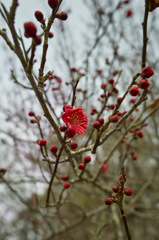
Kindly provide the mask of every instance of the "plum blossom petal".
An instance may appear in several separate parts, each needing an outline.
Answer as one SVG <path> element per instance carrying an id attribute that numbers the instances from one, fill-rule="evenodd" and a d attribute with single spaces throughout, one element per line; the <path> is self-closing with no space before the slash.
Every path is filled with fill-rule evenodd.
<path id="1" fill-rule="evenodd" d="M 84 133 L 87 127 L 88 123 L 88 118 L 86 114 L 84 112 L 83 114 L 83 109 L 81 108 L 78 108 L 74 109 L 69 109 L 65 111 L 66 112 L 62 114 L 62 119 L 66 124 L 69 129 L 80 135 Z"/>

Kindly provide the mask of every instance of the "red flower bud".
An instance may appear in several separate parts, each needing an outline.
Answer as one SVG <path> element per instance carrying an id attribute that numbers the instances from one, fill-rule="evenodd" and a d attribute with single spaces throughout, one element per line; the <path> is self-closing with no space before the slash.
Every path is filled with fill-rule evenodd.
<path id="1" fill-rule="evenodd" d="M 118 122 L 118 117 L 115 115 L 111 117 L 110 120 L 111 123 L 115 123 Z"/>
<path id="2" fill-rule="evenodd" d="M 71 73 L 72 72 L 76 72 L 77 71 L 75 67 L 71 67 L 73 68 L 70 68 Z"/>
<path id="3" fill-rule="evenodd" d="M 49 37 L 48 35 L 49 38 L 53 38 L 54 34 L 51 32 L 49 32 Z"/>
<path id="4" fill-rule="evenodd" d="M 121 98 L 120 96 L 117 100 L 117 103 L 120 104 L 121 104 L 121 103 L 123 100 L 122 96 Z"/>
<path id="5" fill-rule="evenodd" d="M 107 96 L 105 94 L 101 94 L 100 96 L 101 98 L 105 98 Z"/>
<path id="6" fill-rule="evenodd" d="M 130 103 L 135 103 L 136 101 L 136 99 L 135 98 L 131 98 L 130 101 Z"/>
<path id="7" fill-rule="evenodd" d="M 61 175 L 61 179 L 64 181 L 68 180 L 68 176 L 63 175 L 62 177 Z"/>
<path id="8" fill-rule="evenodd" d="M 88 155 L 89 156 L 85 156 L 83 161 L 85 165 L 86 164 L 89 163 L 91 161 L 91 157 Z"/>
<path id="9" fill-rule="evenodd" d="M 133 88 L 132 86 L 129 90 L 130 95 L 133 96 L 137 96 L 139 93 L 139 89 L 138 88 L 134 86 Z"/>
<path id="10" fill-rule="evenodd" d="M 106 88 L 106 84 L 103 82 L 102 81 L 101 87 L 104 91 Z"/>
<path id="11" fill-rule="evenodd" d="M 121 174 L 119 177 L 119 185 L 121 185 L 121 181 L 123 181 L 123 176 Z M 126 181 L 126 175 L 124 181 L 125 183 Z"/>
<path id="12" fill-rule="evenodd" d="M 119 70 L 115 70 L 113 73 L 113 76 L 117 75 L 117 74 L 121 72 Z"/>
<path id="13" fill-rule="evenodd" d="M 65 190 L 66 189 L 70 187 L 70 183 L 68 182 L 67 181 L 64 185 Z"/>
<path id="14" fill-rule="evenodd" d="M 42 40 L 41 36 L 36 36 L 33 40 L 33 42 L 36 46 L 41 44 Z"/>
<path id="15" fill-rule="evenodd" d="M 63 107 L 63 111 L 65 112 L 67 105 L 68 104 L 64 104 Z"/>
<path id="16" fill-rule="evenodd" d="M 58 83 L 61 83 L 62 81 L 63 80 L 59 77 L 56 78 L 58 79 L 56 79 Z"/>
<path id="17" fill-rule="evenodd" d="M 25 32 L 24 35 L 28 38 L 32 37 L 32 38 L 36 37 L 36 34 L 37 30 L 35 25 L 33 25 L 35 24 L 31 22 L 27 22 L 24 24 L 24 28 Z"/>
<path id="18" fill-rule="evenodd" d="M 111 77 L 108 81 L 109 84 L 113 85 L 114 81 L 113 77 L 112 79 Z"/>
<path id="19" fill-rule="evenodd" d="M 142 89 L 145 89 L 149 87 L 149 83 L 148 80 L 144 79 L 141 80 L 140 79 L 137 83 L 137 86 Z"/>
<path id="20" fill-rule="evenodd" d="M 81 88 L 77 88 L 77 92 L 81 92 L 83 90 Z"/>
<path id="21" fill-rule="evenodd" d="M 104 173 L 107 172 L 107 171 L 109 167 L 109 163 L 107 162 L 106 162 L 100 171 L 100 173 Z M 100 165 L 104 163 L 102 162 L 100 162 Z"/>
<path id="22" fill-rule="evenodd" d="M 115 87 L 113 87 L 112 91 L 117 94 L 118 93 L 118 89 Z"/>
<path id="23" fill-rule="evenodd" d="M 135 118 L 133 116 L 129 118 L 130 121 L 134 121 Z"/>
<path id="24" fill-rule="evenodd" d="M 136 161 L 138 157 L 136 155 L 132 155 L 132 160 L 135 161 Z"/>
<path id="25" fill-rule="evenodd" d="M 101 126 L 101 125 L 99 121 L 95 121 L 93 124 L 93 126 L 95 129 L 99 129 Z"/>
<path id="26" fill-rule="evenodd" d="M 113 186 L 112 189 L 115 193 L 119 192 L 120 189 L 119 186 Z"/>
<path id="27" fill-rule="evenodd" d="M 75 134 L 75 132 L 74 132 L 69 129 L 66 130 L 66 135 L 68 138 L 72 138 Z"/>
<path id="28" fill-rule="evenodd" d="M 78 168 L 81 170 L 84 170 L 85 166 L 83 163 L 80 163 Z"/>
<path id="29" fill-rule="evenodd" d="M 56 154 L 57 150 L 57 147 L 53 145 L 50 149 L 50 151 L 54 154 Z"/>
<path id="30" fill-rule="evenodd" d="M 130 151 L 131 156 L 132 156 L 136 153 L 133 151 L 134 150 Z"/>
<path id="31" fill-rule="evenodd" d="M 57 13 L 56 16 L 58 19 L 63 21 L 67 20 L 68 16 L 66 12 L 60 12 L 62 13 Z"/>
<path id="32" fill-rule="evenodd" d="M 33 119 L 32 120 L 31 118 L 30 123 L 34 124 L 38 122 L 37 121 Z"/>
<path id="33" fill-rule="evenodd" d="M 32 111 L 31 111 L 27 114 L 30 116 L 35 116 L 35 113 Z"/>
<path id="34" fill-rule="evenodd" d="M 114 199 L 112 198 L 106 198 L 105 200 L 105 204 L 108 205 L 110 205 L 114 203 Z"/>
<path id="35" fill-rule="evenodd" d="M 70 105 L 66 105 L 65 110 L 65 111 L 69 109 L 73 109 L 74 108 Z"/>
<path id="36" fill-rule="evenodd" d="M 41 146 L 45 146 L 47 142 L 45 139 L 43 139 L 41 140 L 39 145 Z"/>
<path id="37" fill-rule="evenodd" d="M 143 138 L 143 136 L 144 136 L 142 131 L 137 131 L 136 134 L 137 134 L 139 138 Z"/>
<path id="38" fill-rule="evenodd" d="M 67 128 L 65 125 L 61 125 L 63 126 L 60 126 L 60 130 L 61 132 L 65 132 Z"/>
<path id="39" fill-rule="evenodd" d="M 41 139 L 37 139 L 36 143 L 39 145 L 40 145 L 40 143 Z"/>
<path id="40" fill-rule="evenodd" d="M 108 105 L 108 108 L 112 110 L 115 108 L 115 104 L 110 104 L 112 105 Z"/>
<path id="41" fill-rule="evenodd" d="M 131 196 L 132 194 L 132 190 L 129 188 L 124 188 L 124 194 L 128 196 Z"/>
<path id="42" fill-rule="evenodd" d="M 100 125 L 101 127 L 104 123 L 104 121 L 103 117 L 99 117 L 97 121 L 101 124 Z"/>
<path id="43" fill-rule="evenodd" d="M 49 5 L 53 10 L 57 8 L 56 7 L 58 6 L 58 0 L 48 0 L 48 3 Z"/>
<path id="44" fill-rule="evenodd" d="M 78 145 L 75 141 L 71 140 L 70 147 L 70 148 L 74 150 L 75 149 L 79 146 Z"/>
<path id="45" fill-rule="evenodd" d="M 132 16 L 132 10 L 130 9 L 129 8 L 126 12 L 126 18 L 128 18 Z"/>
<path id="46" fill-rule="evenodd" d="M 43 13 L 39 11 L 35 11 L 35 13 L 34 14 L 37 20 L 37 21 L 42 22 L 43 22 L 44 18 Z"/>
<path id="47" fill-rule="evenodd" d="M 144 78 L 150 78 L 154 73 L 153 69 L 149 66 L 146 66 L 148 67 L 143 68 L 140 73 L 141 77 Z"/>
<path id="48" fill-rule="evenodd" d="M 102 73 L 102 69 L 96 69 L 96 72 L 100 74 Z"/>

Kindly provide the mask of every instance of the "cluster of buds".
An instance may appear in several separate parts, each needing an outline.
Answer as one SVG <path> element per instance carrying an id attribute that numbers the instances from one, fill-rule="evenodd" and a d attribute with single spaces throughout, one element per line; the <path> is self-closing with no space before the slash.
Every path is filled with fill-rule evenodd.
<path id="1" fill-rule="evenodd" d="M 142 79 L 137 82 L 137 86 L 142 89 L 147 89 L 149 87 L 149 83 L 147 79 L 148 78 L 150 78 L 154 73 L 153 69 L 149 66 L 148 66 L 144 68 L 143 68 L 140 73 L 140 75 Z"/>
<path id="2" fill-rule="evenodd" d="M 87 163 L 88 164 L 90 161 L 91 163 L 91 156 L 88 155 L 84 157 L 83 162 L 84 163 L 80 163 L 78 167 L 80 170 L 84 170 Z"/>
<path id="3" fill-rule="evenodd" d="M 104 119 L 101 117 L 100 117 L 97 119 L 98 120 L 93 123 L 93 128 L 97 129 L 97 130 L 101 127 L 102 127 L 104 123 Z"/>
<path id="4" fill-rule="evenodd" d="M 65 21 L 68 17 L 68 16 L 66 12 L 61 12 L 56 14 L 56 18 L 58 18 L 60 20 Z M 48 3 L 50 7 L 54 10 L 56 10 L 56 9 L 58 6 L 58 0 L 48 0 Z"/>
<path id="5" fill-rule="evenodd" d="M 136 96 L 140 94 L 139 88 L 144 90 L 148 88 L 149 87 L 149 83 L 147 79 L 148 78 L 150 78 L 154 73 L 153 69 L 149 66 L 148 66 L 144 68 L 143 68 L 140 73 L 140 75 L 142 79 L 135 83 L 138 86 L 136 87 L 137 86 L 132 86 L 129 90 L 130 95 L 132 96 Z"/>
<path id="6" fill-rule="evenodd" d="M 139 158 L 134 154 L 136 153 L 132 150 L 133 151 L 130 151 L 131 158 L 134 162 L 135 161 Z"/>
<path id="7" fill-rule="evenodd" d="M 91 109 L 91 115 L 94 115 L 98 113 L 97 109 L 95 109 L 97 108 L 93 106 Z"/>
<path id="8" fill-rule="evenodd" d="M 64 189 L 68 189 L 70 186 L 70 184 L 68 180 L 68 176 L 64 175 L 61 176 L 61 181 L 62 179 L 65 183 L 64 184 Z"/>
<path id="9" fill-rule="evenodd" d="M 108 85 L 108 89 L 106 83 L 104 82 L 101 83 L 101 89 L 103 89 L 104 93 L 102 93 L 98 99 L 98 101 L 101 101 L 99 102 L 104 103 L 103 99 L 102 101 L 103 98 L 110 97 L 113 93 L 117 94 L 118 93 L 118 89 L 115 87 L 114 82 L 114 78 L 110 78 L 109 80 L 108 78 L 108 84 L 112 85 L 111 86 L 110 88 Z M 98 72 L 100 72 L 100 69 L 98 69 Z M 101 71 L 100 75 L 102 73 Z M 100 98 L 101 98 L 102 98 L 101 100 Z"/>
<path id="10" fill-rule="evenodd" d="M 118 111 L 117 114 L 117 116 L 122 116 L 128 112 L 125 110 L 122 112 Z"/>
<path id="11" fill-rule="evenodd" d="M 46 146 L 47 142 L 45 139 L 37 139 L 36 143 L 41 146 L 41 147 Z"/>
<path id="12" fill-rule="evenodd" d="M 139 128 L 141 127 L 137 127 L 133 128 L 129 131 L 132 133 L 134 133 L 134 139 L 141 138 L 145 137 L 144 136 L 143 131 Z"/>
<path id="13" fill-rule="evenodd" d="M 59 77 L 55 75 L 50 75 L 48 79 L 51 81 L 51 80 L 55 79 L 57 83 L 62 83 L 62 79 Z"/>
<path id="14" fill-rule="evenodd" d="M 119 195 L 123 195 L 123 194 L 127 196 L 131 196 L 132 194 L 132 190 L 129 188 L 123 188 L 123 186 L 126 181 L 126 176 L 123 177 L 123 175 L 120 175 L 119 178 L 119 185 L 116 185 L 112 187 L 112 189 L 114 193 L 113 193 L 111 198 L 106 198 L 105 200 L 105 204 L 107 205 L 111 205 L 116 202 L 118 201 L 118 199 Z"/>
<path id="15" fill-rule="evenodd" d="M 122 8 L 124 4 L 128 4 L 130 1 L 131 0 L 127 0 L 123 1 L 120 1 L 117 7 L 117 9 L 121 9 Z"/>
<path id="16" fill-rule="evenodd" d="M 115 104 L 109 104 L 111 105 L 107 105 L 106 109 L 108 109 L 113 110 L 115 108 Z"/>
<path id="17" fill-rule="evenodd" d="M 49 79 L 50 81 L 53 86 L 51 89 L 53 91 L 55 91 L 60 90 L 61 82 L 62 84 L 62 79 L 59 77 L 55 75 L 51 75 L 48 77 L 48 81 Z M 55 83 L 56 85 L 57 86 L 54 85 Z M 51 81 L 54 80 L 56 81 Z"/>
<path id="18" fill-rule="evenodd" d="M 32 22 L 27 22 L 25 23 L 24 24 L 24 33 L 25 37 L 34 39 L 33 40 L 33 43 L 36 45 L 40 45 L 42 41 L 41 35 L 37 36 L 37 29 L 34 23 Z M 41 11 L 37 10 L 34 14 L 37 21 L 44 25 L 46 20 L 44 17 L 43 13 Z M 48 0 L 48 4 L 54 11 L 57 8 L 59 3 L 58 0 Z M 63 20 L 63 21 L 67 19 L 68 17 L 66 12 L 61 12 L 56 14 L 56 18 L 60 19 L 58 20 Z M 53 37 L 53 33 L 51 32 L 50 31 L 48 37 L 51 38 Z"/>
<path id="19" fill-rule="evenodd" d="M 36 35 L 37 31 L 37 29 L 34 23 L 32 22 L 27 22 L 25 23 L 24 24 L 24 34 L 26 38 L 32 38 L 33 40 L 33 42 L 36 46 L 41 44 L 42 40 L 40 35 L 38 36 Z"/>
<path id="20" fill-rule="evenodd" d="M 27 114 L 31 117 L 33 117 L 35 118 L 30 120 L 30 121 L 32 124 L 36 123 L 41 120 L 41 116 L 36 116 L 34 112 L 32 111 L 31 111 Z"/>

